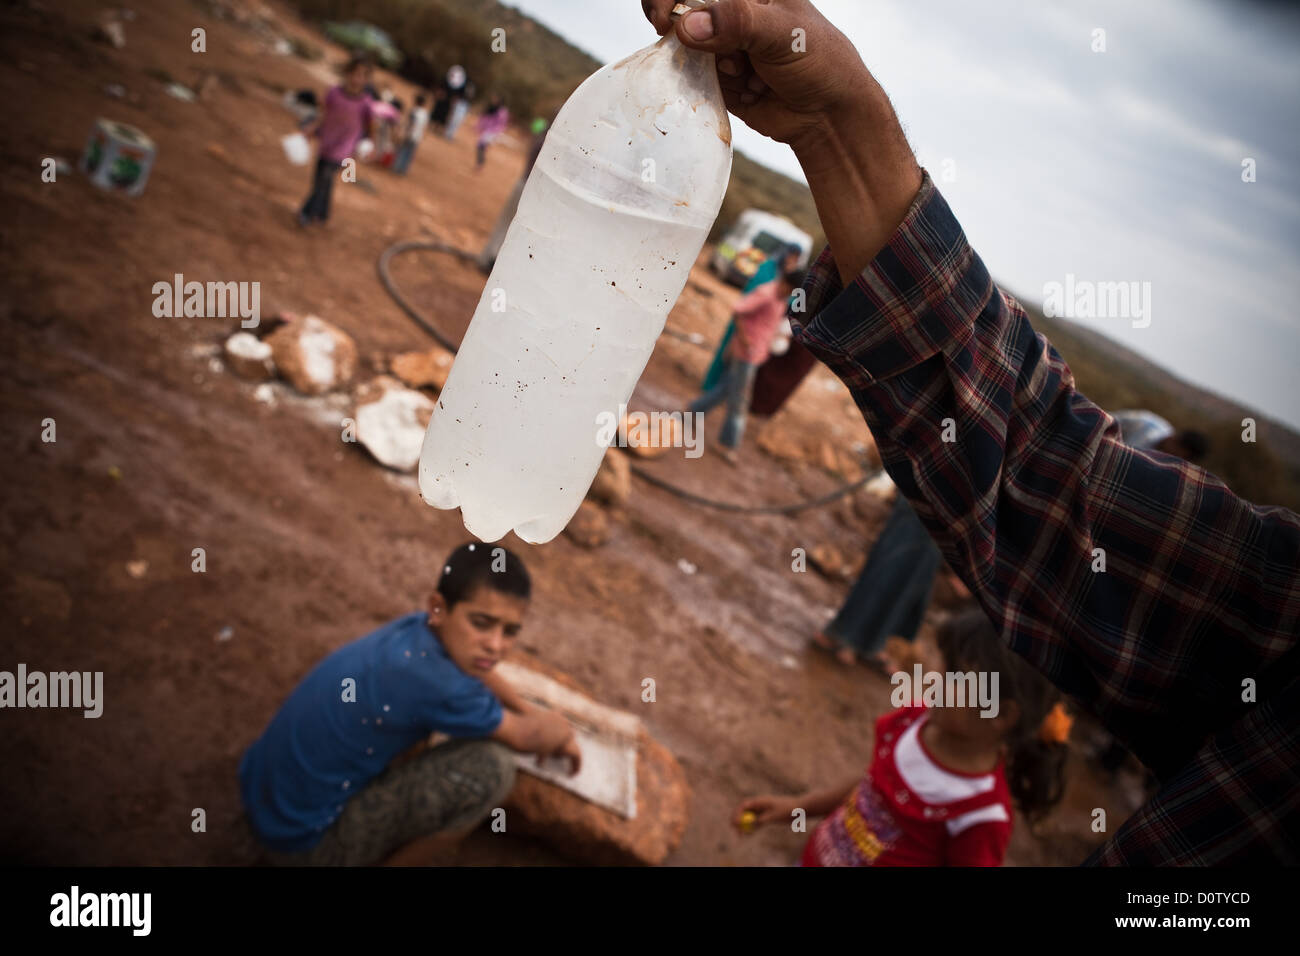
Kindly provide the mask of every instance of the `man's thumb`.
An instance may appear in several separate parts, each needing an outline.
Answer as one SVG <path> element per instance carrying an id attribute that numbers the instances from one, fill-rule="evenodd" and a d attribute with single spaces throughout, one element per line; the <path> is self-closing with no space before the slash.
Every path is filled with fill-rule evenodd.
<path id="1" fill-rule="evenodd" d="M 679 19 L 676 26 L 676 33 L 682 44 L 695 49 L 718 53 L 746 50 L 762 39 L 754 35 L 757 22 L 752 5 L 748 0 L 718 0 L 701 9 L 690 12 Z"/>

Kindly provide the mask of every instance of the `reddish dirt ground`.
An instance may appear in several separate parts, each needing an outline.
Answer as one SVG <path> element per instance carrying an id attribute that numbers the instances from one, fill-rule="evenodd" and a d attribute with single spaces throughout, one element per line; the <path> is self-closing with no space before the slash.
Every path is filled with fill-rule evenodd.
<path id="1" fill-rule="evenodd" d="M 6 710 L 0 717 L 0 859 L 59 864 L 249 864 L 262 857 L 241 826 L 237 760 L 297 680 L 329 650 L 421 604 L 443 556 L 467 537 L 456 514 L 426 508 L 410 480 L 385 471 L 338 431 L 348 400 L 299 399 L 280 386 L 268 405 L 212 358 L 233 321 L 154 318 L 152 285 L 181 272 L 187 279 L 260 281 L 263 312 L 317 313 L 355 336 L 365 379 L 395 353 L 429 344 L 376 281 L 375 258 L 394 240 L 435 237 L 477 250 L 524 163 L 519 146 L 497 146 L 477 173 L 468 129 L 453 143 L 427 137 L 406 180 L 363 167 L 361 185 L 337 187 L 332 223 L 304 234 L 292 218 L 308 187 L 308 170 L 287 164 L 277 140 L 295 127 L 282 92 L 328 82 L 326 66 L 275 54 L 252 34 L 189 3 L 138 1 L 121 51 L 89 39 L 99 3 L 8 5 L 0 15 L 0 96 L 15 107 L 3 149 L 3 427 L 10 451 L 0 462 L 6 494 L 0 514 L 4 668 L 104 671 L 106 704 L 98 721 L 68 711 Z M 848 583 L 790 569 L 792 548 L 831 545 L 860 561 L 887 508 L 865 495 L 796 516 L 737 517 L 700 509 L 638 480 L 603 549 L 585 551 L 563 536 L 539 548 L 508 539 L 527 559 L 538 587 L 520 649 L 570 673 L 606 703 L 634 710 L 681 761 L 693 791 L 691 823 L 671 865 L 781 865 L 796 860 L 803 837 L 779 831 L 741 838 L 726 825 L 731 809 L 746 794 L 797 791 L 838 777 L 867 758 L 873 720 L 890 706 L 884 677 L 836 665 L 807 642 L 843 599 Z M 734 501 L 783 502 L 828 491 L 841 480 L 813 462 L 777 461 L 750 440 L 737 468 L 715 457 L 662 459 L 648 466 L 689 488 Z M 1107 807 L 1112 829 L 1133 809 L 1131 790 L 1103 782 L 1076 753 L 1066 802 L 1035 833 L 1018 824 L 1009 863 L 1075 864 L 1102 838 L 1090 830 L 1092 807 Z M 41 183 L 41 158 L 76 160 L 93 120 L 103 115 L 138 126 L 156 140 L 159 158 L 145 193 L 135 200 L 100 192 L 75 172 Z M 423 311 L 458 337 L 476 304 L 484 278 L 449 256 L 414 254 L 398 261 L 395 276 Z M 845 389 L 820 368 L 765 430 L 776 439 L 871 443 Z M 677 407 L 692 396 L 710 351 L 666 335 L 638 388 L 633 407 Z M 735 294 L 698 266 L 668 326 L 716 342 Z M 466 864 L 565 862 L 564 848 L 477 832 L 448 858 Z M 190 87 L 215 74 L 212 96 L 190 104 L 166 95 L 163 73 Z M 324 41 L 273 5 L 285 30 Z M 208 53 L 190 53 L 190 30 L 205 27 Z M 656 679 L 657 702 L 640 702 L 643 677 Z M 206 549 L 207 573 L 191 572 L 192 548 Z M 207 833 L 191 832 L 191 811 L 206 810 Z M 43 419 L 56 420 L 57 442 L 40 440 Z M 409 102 L 407 84 L 383 78 Z M 126 566 L 148 562 L 140 578 Z"/>

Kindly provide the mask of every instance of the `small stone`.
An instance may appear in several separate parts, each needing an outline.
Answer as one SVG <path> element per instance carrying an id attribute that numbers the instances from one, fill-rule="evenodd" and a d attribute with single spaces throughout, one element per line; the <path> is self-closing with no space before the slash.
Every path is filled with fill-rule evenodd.
<path id="1" fill-rule="evenodd" d="M 825 576 L 832 579 L 846 579 L 851 576 L 852 568 L 850 564 L 839 549 L 832 545 L 826 544 L 819 544 L 808 550 L 808 558 L 813 567 Z"/>
<path id="2" fill-rule="evenodd" d="M 657 458 L 668 449 L 682 446 L 681 424 L 679 419 L 662 413 L 656 418 L 653 413 L 640 412 L 627 415 L 620 424 L 619 435 L 625 435 L 627 449 L 631 454 L 644 458 Z"/>
<path id="3" fill-rule="evenodd" d="M 263 382 L 275 377 L 275 369 L 271 345 L 248 332 L 241 331 L 229 337 L 224 344 L 224 355 L 227 366 L 239 377 L 250 381 Z"/>
<path id="4" fill-rule="evenodd" d="M 106 15 L 97 25 L 93 35 L 96 40 L 118 49 L 124 48 L 126 42 L 125 31 L 122 23 Z"/>
<path id="5" fill-rule="evenodd" d="M 587 495 L 589 499 L 613 506 L 624 506 L 630 498 L 631 486 L 631 462 L 622 451 L 611 447 L 606 453 Z"/>
<path id="6" fill-rule="evenodd" d="M 445 349 L 435 348 L 426 351 L 402 353 L 393 358 L 390 365 L 391 372 L 405 384 L 412 388 L 430 387 L 440 391 L 444 387 L 455 357 Z"/>
<path id="7" fill-rule="evenodd" d="M 607 517 L 600 507 L 589 501 L 584 501 L 564 530 L 564 534 L 578 546 L 589 549 L 598 548 L 607 542 L 609 535 L 609 526 Z"/>
<path id="8" fill-rule="evenodd" d="M 807 461 L 808 455 L 800 441 L 786 428 L 769 422 L 760 429 L 757 438 L 758 447 L 767 454 L 780 460 L 794 462 Z"/>
<path id="9" fill-rule="evenodd" d="M 897 488 L 887 472 L 882 471 L 880 474 L 868 481 L 864 487 L 864 491 L 882 503 L 887 503 L 893 501 L 897 494 Z"/>

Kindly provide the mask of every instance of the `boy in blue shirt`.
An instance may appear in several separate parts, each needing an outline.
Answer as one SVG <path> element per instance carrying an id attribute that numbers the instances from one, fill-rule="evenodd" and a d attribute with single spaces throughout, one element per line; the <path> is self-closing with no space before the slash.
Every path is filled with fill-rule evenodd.
<path id="1" fill-rule="evenodd" d="M 527 705 L 494 670 L 521 629 L 531 591 L 530 578 L 521 560 L 503 548 L 467 543 L 448 557 L 426 611 L 406 615 L 332 652 L 303 679 L 245 755 L 239 767 L 241 794 L 251 829 L 280 863 L 354 865 L 380 863 L 419 838 L 468 830 L 500 805 L 514 784 L 515 765 L 511 751 L 569 757 L 575 774 L 581 759 L 573 732 L 562 716 Z M 393 759 L 426 739 L 435 730 L 454 738 L 391 767 Z"/>

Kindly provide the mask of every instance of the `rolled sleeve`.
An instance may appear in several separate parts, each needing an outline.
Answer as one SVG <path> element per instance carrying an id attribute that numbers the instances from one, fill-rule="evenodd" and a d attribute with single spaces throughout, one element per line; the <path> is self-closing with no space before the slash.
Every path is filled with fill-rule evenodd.
<path id="1" fill-rule="evenodd" d="M 807 315 L 814 316 L 808 324 L 797 323 L 796 338 L 848 383 L 865 385 L 894 376 L 938 354 L 960 348 L 970 339 L 972 320 L 992 295 L 993 283 L 984 265 L 967 242 L 960 225 L 927 172 L 922 185 L 898 230 L 872 263 L 845 289 L 840 285 L 831 250 L 827 247 L 813 267 L 806 291 Z"/>

